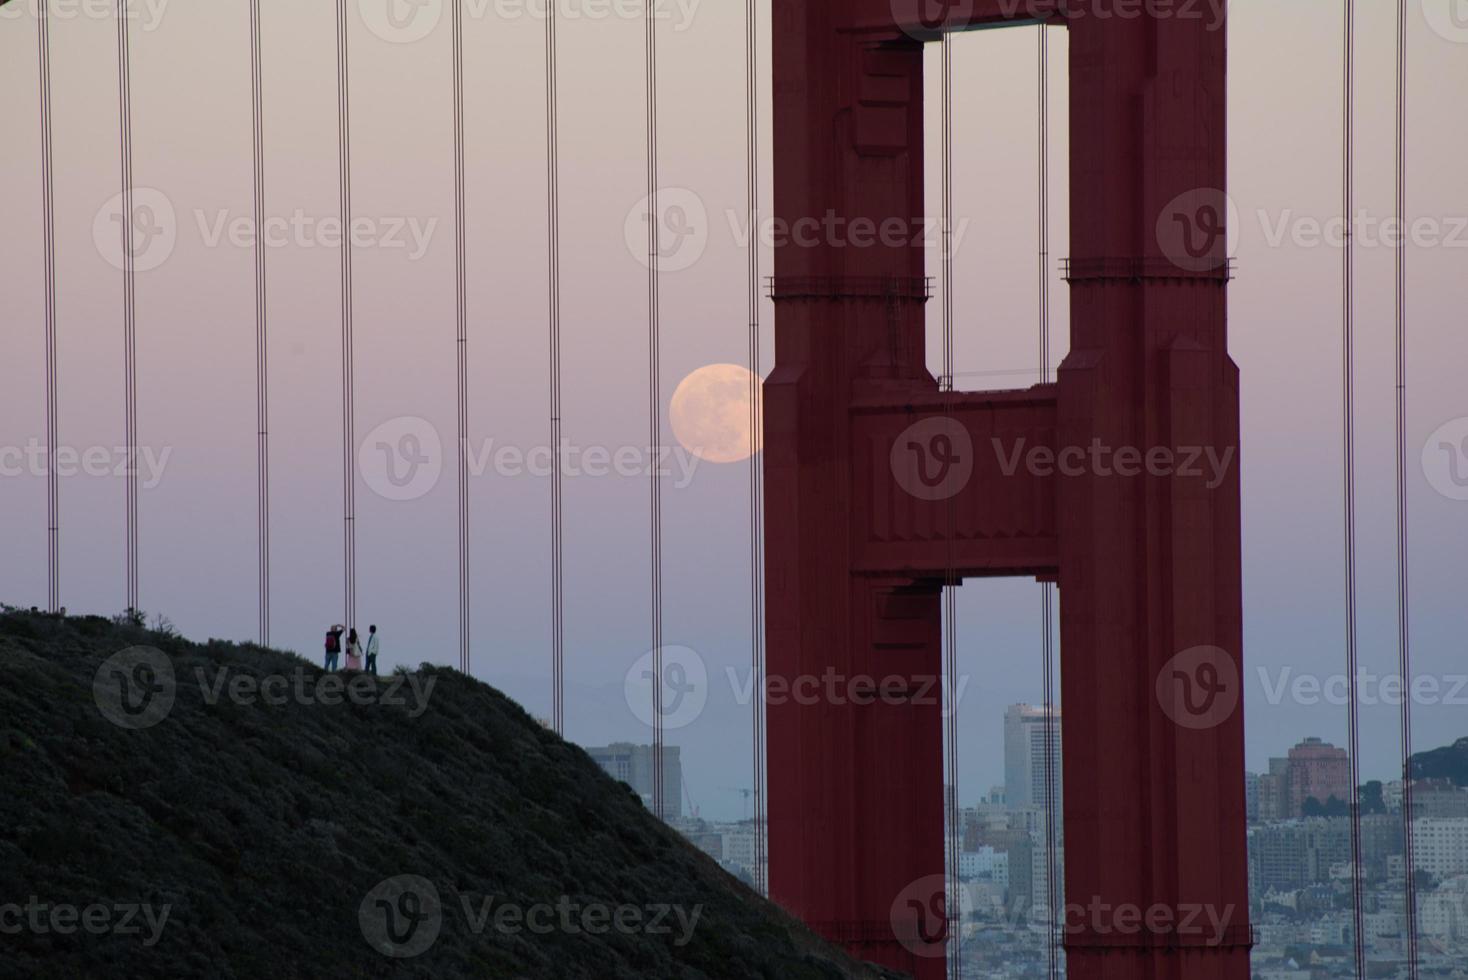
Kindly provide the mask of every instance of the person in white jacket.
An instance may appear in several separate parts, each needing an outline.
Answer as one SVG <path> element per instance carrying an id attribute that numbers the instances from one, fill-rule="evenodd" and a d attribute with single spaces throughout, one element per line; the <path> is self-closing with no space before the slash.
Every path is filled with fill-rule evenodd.
<path id="1" fill-rule="evenodd" d="M 366 657 L 366 671 L 374 675 L 378 674 L 378 657 L 380 649 L 380 642 L 376 625 L 370 625 L 365 651 Z"/>

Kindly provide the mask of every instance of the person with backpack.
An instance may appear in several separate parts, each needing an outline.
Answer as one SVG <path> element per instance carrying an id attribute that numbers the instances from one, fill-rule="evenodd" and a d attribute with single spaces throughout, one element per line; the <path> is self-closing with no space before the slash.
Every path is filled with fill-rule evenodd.
<path id="1" fill-rule="evenodd" d="M 326 632 L 325 647 L 325 671 L 334 672 L 338 669 L 341 650 L 341 638 L 345 628 L 340 625 L 334 625 Z"/>
<path id="2" fill-rule="evenodd" d="M 369 635 L 366 645 L 366 671 L 375 676 L 378 672 L 378 657 L 380 650 L 380 642 L 376 625 L 369 625 Z"/>
<path id="3" fill-rule="evenodd" d="M 349 633 L 346 648 L 346 670 L 351 671 L 360 671 L 362 667 L 362 649 L 356 629 L 352 628 Z"/>

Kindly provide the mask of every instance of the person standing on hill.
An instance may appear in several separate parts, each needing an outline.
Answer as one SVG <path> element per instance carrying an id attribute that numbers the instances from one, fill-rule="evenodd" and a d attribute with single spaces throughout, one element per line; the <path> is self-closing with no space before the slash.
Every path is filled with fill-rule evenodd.
<path id="1" fill-rule="evenodd" d="M 340 625 L 334 625 L 327 630 L 325 642 L 325 670 L 332 673 L 338 669 L 341 650 L 341 639 L 345 628 Z"/>
<path id="2" fill-rule="evenodd" d="M 375 624 L 369 626 L 369 636 L 366 643 L 366 671 L 376 676 L 378 672 L 378 657 L 380 650 L 380 641 Z"/>
<path id="3" fill-rule="evenodd" d="M 350 671 L 360 671 L 362 667 L 362 649 L 356 628 L 352 628 L 348 636 L 346 651 L 346 669 Z"/>

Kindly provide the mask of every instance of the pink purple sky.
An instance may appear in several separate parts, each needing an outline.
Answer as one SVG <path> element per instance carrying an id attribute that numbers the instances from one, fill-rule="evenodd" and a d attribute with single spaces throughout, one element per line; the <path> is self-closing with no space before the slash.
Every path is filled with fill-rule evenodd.
<path id="1" fill-rule="evenodd" d="M 1231 193 L 1240 216 L 1231 312 L 1233 353 L 1243 370 L 1248 752 L 1252 769 L 1308 734 L 1344 742 L 1345 706 L 1269 696 L 1282 681 L 1344 671 L 1339 412 L 1340 250 L 1310 237 L 1340 210 L 1340 2 L 1237 0 L 1231 6 Z M 168 459 L 161 479 L 142 496 L 142 606 L 166 613 L 186 635 L 250 639 L 256 629 L 253 255 L 227 229 L 251 213 L 249 61 L 245 5 L 157 1 L 134 12 L 134 180 L 172 210 L 172 248 L 137 280 L 140 441 Z M 337 215 L 333 5 L 264 0 L 267 214 L 297 222 L 269 252 L 273 456 L 274 642 L 312 656 L 341 606 L 338 255 L 321 223 Z M 454 435 L 454 325 L 449 22 L 430 1 L 403 33 L 387 24 L 381 0 L 351 6 L 355 212 L 382 235 L 355 250 L 358 437 L 402 417 L 424 418 L 446 444 Z M 1464 736 L 1468 688 L 1444 704 L 1465 659 L 1468 504 L 1435 491 L 1417 456 L 1442 424 L 1467 416 L 1468 203 L 1462 101 L 1468 90 L 1468 25 L 1458 29 L 1449 0 L 1411 0 L 1410 213 L 1421 232 L 1410 254 L 1410 489 L 1417 668 L 1442 682 L 1441 695 L 1415 709 L 1420 747 Z M 641 21 L 604 15 L 594 1 L 561 24 L 565 435 L 579 449 L 645 446 L 645 271 L 628 245 L 628 218 L 644 193 Z M 528 451 L 547 442 L 542 23 L 515 4 L 474 3 L 466 26 L 471 443 Z M 701 365 L 745 359 L 743 216 L 743 3 L 691 0 L 668 11 L 660 41 L 661 184 L 687 191 L 697 260 L 663 277 L 664 392 Z M 963 388 L 1024 386 L 1034 377 L 1035 213 L 1035 164 L 1035 28 L 965 35 L 956 43 L 956 217 L 971 224 L 957 256 L 958 371 Z M 122 444 L 122 281 L 93 225 L 119 189 L 115 27 L 108 3 L 53 3 L 61 445 L 79 450 Z M 738 817 L 749 776 L 749 707 L 737 698 L 748 672 L 746 468 L 704 464 L 665 493 L 666 639 L 698 651 L 709 672 L 708 706 L 669 740 L 683 746 L 690 795 L 706 814 Z M 614 473 L 566 480 L 569 735 L 585 744 L 650 736 L 622 695 L 626 671 L 648 650 L 647 481 Z M 0 13 L 1 263 L 7 279 L 0 331 L 0 445 L 12 451 L 44 441 L 41 228 L 35 0 L 14 0 Z M 549 479 L 491 468 L 472 481 L 475 673 L 549 714 Z M 360 626 L 381 624 L 386 664 L 456 661 L 455 484 L 450 475 L 406 502 L 358 486 Z M 1362 662 L 1377 675 L 1395 670 L 1392 469 L 1392 251 L 1364 230 L 1359 265 Z M 962 794 L 967 802 L 1002 780 L 1002 707 L 1039 698 L 1039 596 L 1033 582 L 986 582 L 960 590 Z M 113 613 L 123 608 L 123 481 L 79 474 L 62 480 L 62 597 L 71 610 Z M 1359 4 L 1359 206 L 1377 223 L 1392 210 L 1392 5 Z M 45 478 L 23 466 L 0 477 L 0 599 L 20 606 L 45 603 Z M 1053 31 L 1054 254 L 1065 255 L 1064 32 Z M 1396 750 L 1394 706 L 1363 707 L 1366 774 L 1389 778 Z M 769 201 L 769 85 L 762 84 L 764 201 Z M 1064 353 L 1065 287 L 1054 286 L 1057 347 Z M 774 312 L 764 305 L 767 353 Z"/>

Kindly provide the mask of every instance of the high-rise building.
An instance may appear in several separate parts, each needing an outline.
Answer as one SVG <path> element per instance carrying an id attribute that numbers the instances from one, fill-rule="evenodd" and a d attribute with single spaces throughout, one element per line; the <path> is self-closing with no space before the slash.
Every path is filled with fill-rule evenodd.
<path id="1" fill-rule="evenodd" d="M 762 890 L 768 879 L 768 857 L 757 861 L 756 825 L 752 822 L 747 821 L 736 825 L 726 825 L 723 829 L 723 866 L 757 890 Z"/>
<path id="2" fill-rule="evenodd" d="M 1008 862 L 1008 853 L 985 846 L 975 851 L 960 854 L 960 879 L 967 880 L 983 877 L 1007 888 L 1009 883 Z"/>
<path id="3" fill-rule="evenodd" d="M 1413 815 L 1416 819 L 1431 818 L 1445 819 L 1468 818 L 1468 788 L 1460 787 L 1446 781 L 1413 781 L 1412 798 Z"/>
<path id="4" fill-rule="evenodd" d="M 1453 944 L 1468 944 L 1468 877 L 1459 877 L 1447 882 L 1435 892 L 1422 897 L 1420 909 L 1420 925 L 1423 936 L 1440 947 Z"/>
<path id="5" fill-rule="evenodd" d="M 599 766 L 613 778 L 625 783 L 637 792 L 649 809 L 653 808 L 655 766 L 653 759 L 654 746 L 625 743 L 615 743 L 604 747 L 589 747 L 585 750 Z M 677 746 L 665 746 L 663 752 L 664 793 L 663 812 L 658 815 L 667 822 L 682 818 L 683 783 L 680 750 Z"/>
<path id="6" fill-rule="evenodd" d="M 1245 775 L 1246 805 L 1246 819 L 1251 823 L 1257 822 L 1260 818 L 1260 811 L 1261 801 L 1260 792 L 1262 776 L 1248 771 Z"/>
<path id="7" fill-rule="evenodd" d="M 1439 881 L 1461 875 L 1468 875 L 1468 819 L 1458 818 L 1423 818 L 1415 822 L 1415 863 L 1418 869 L 1425 870 Z"/>
<path id="8" fill-rule="evenodd" d="M 1009 807 L 1044 806 L 1046 802 L 1045 779 L 1046 775 L 1045 754 L 1047 727 L 1052 737 L 1057 813 L 1062 802 L 1060 765 L 1062 713 L 1056 708 L 1047 723 L 1045 708 L 1017 703 L 1006 710 L 1004 735 L 1005 757 L 1005 801 Z"/>
<path id="9" fill-rule="evenodd" d="M 1305 815 L 1306 802 L 1312 800 L 1321 805 L 1327 804 L 1333 799 L 1340 803 L 1348 803 L 1352 798 L 1350 760 L 1346 751 L 1312 736 L 1291 748 L 1286 758 L 1271 758 L 1269 773 L 1260 777 L 1258 789 L 1259 818 L 1264 820 L 1291 819 Z"/>
<path id="10" fill-rule="evenodd" d="M 1330 882 L 1332 870 L 1351 861 L 1350 821 L 1344 818 L 1333 818 L 1272 824 L 1251 829 L 1249 836 L 1250 886 L 1259 895 L 1278 890 L 1287 891 Z"/>

